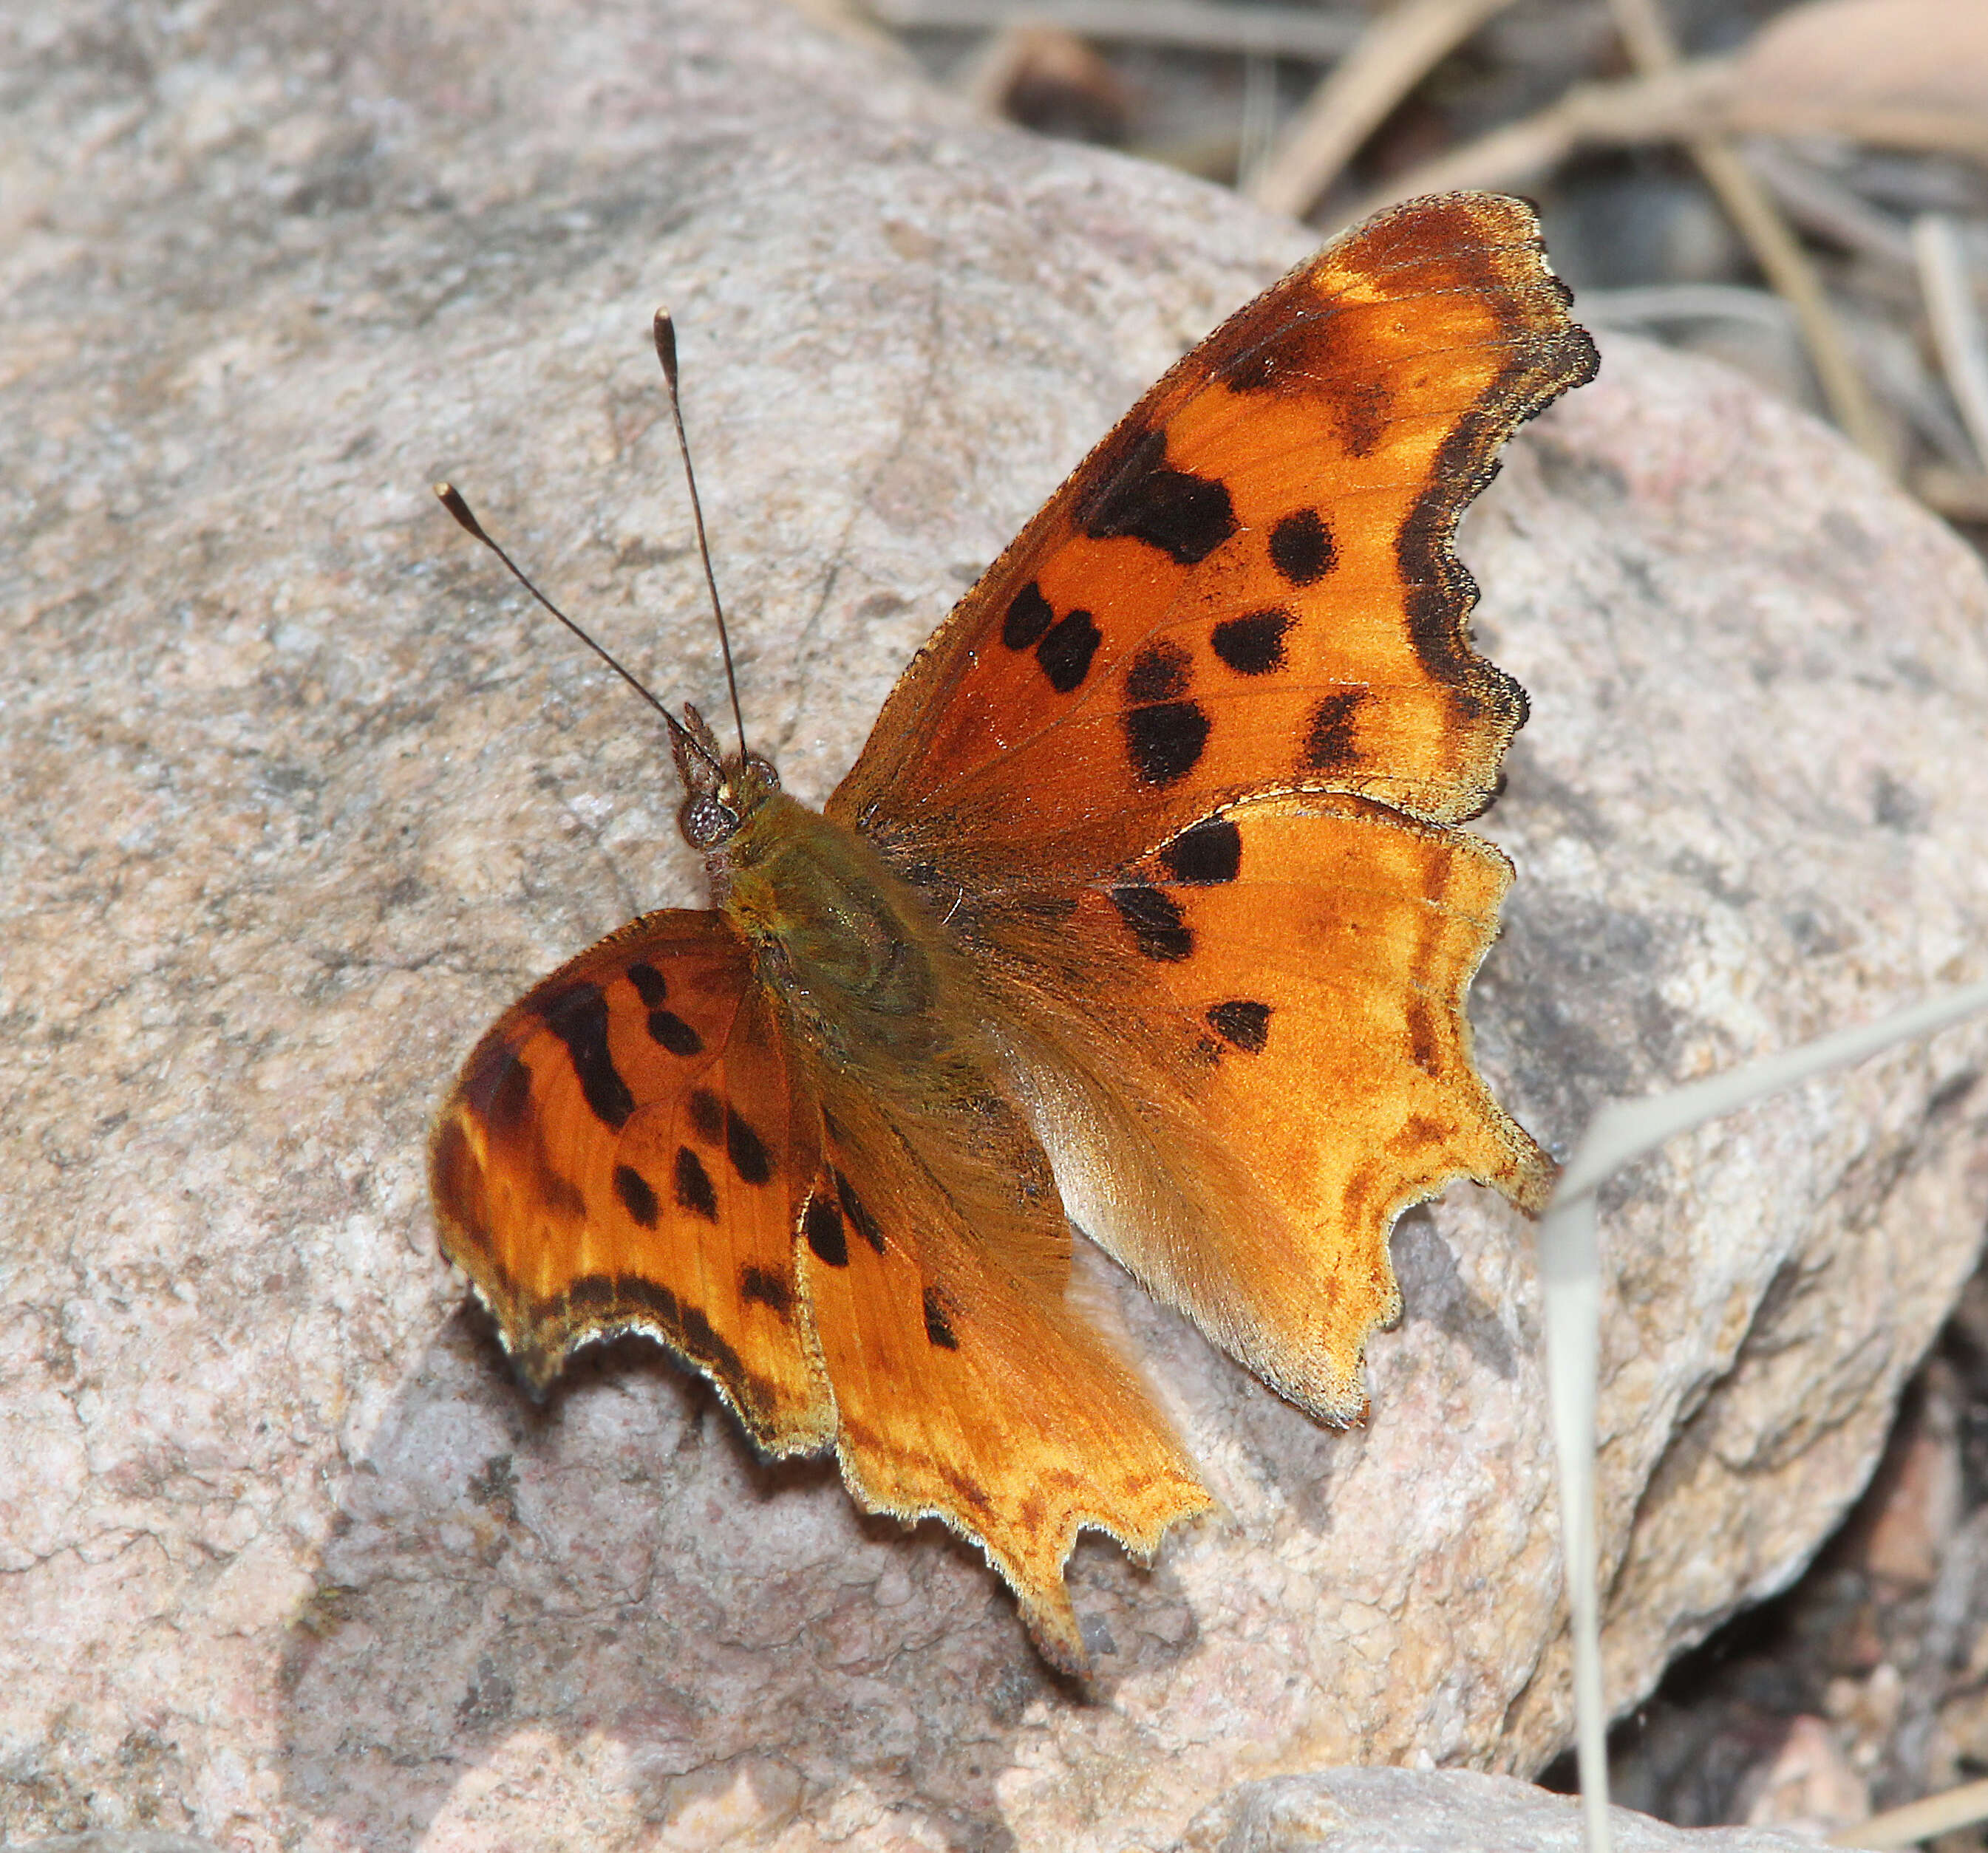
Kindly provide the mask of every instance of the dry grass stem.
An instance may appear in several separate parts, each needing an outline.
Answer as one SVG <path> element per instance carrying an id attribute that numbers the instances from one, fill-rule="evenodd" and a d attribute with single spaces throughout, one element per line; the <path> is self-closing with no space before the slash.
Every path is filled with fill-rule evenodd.
<path id="1" fill-rule="evenodd" d="M 1547 1340 L 1548 1388 L 1560 1487 L 1564 1547 L 1572 1633 L 1576 1738 L 1587 1853 L 1608 1853 L 1607 1725 L 1599 1627 L 1598 1565 L 1595 1526 L 1595 1418 L 1601 1273 L 1596 1196 L 1600 1186 L 1622 1169 L 1678 1135 L 1828 1071 L 1931 1034 L 1988 1008 L 1988 980 L 1951 991 L 1870 1024 L 1834 1032 L 1787 1051 L 1641 1101 L 1604 1101 L 1593 1115 L 1569 1159 L 1540 1226 L 1539 1241 Z M 1910 1838 L 1848 1844 L 1903 1846 Z M 1912 1838 L 1941 1830 L 1922 1828 Z"/>
<path id="2" fill-rule="evenodd" d="M 1675 140 L 1726 121 L 1736 70 L 1729 60 L 1696 61 L 1657 76 L 1573 86 L 1550 106 L 1405 170 L 1362 202 L 1347 216 L 1352 223 L 1385 205 L 1423 194 L 1461 189 L 1503 189 L 1530 184 L 1584 147 L 1631 145 Z"/>
<path id="3" fill-rule="evenodd" d="M 1889 270 L 1909 273 L 1915 265 L 1909 236 L 1892 217 L 1870 206 L 1856 193 L 1764 137 L 1754 137 L 1743 148 L 1746 164 L 1773 193 L 1790 217 L 1801 227 Z"/>
<path id="4" fill-rule="evenodd" d="M 1988 1821 L 1988 1780 L 1978 1780 L 1879 1814 L 1831 1836 L 1826 1845 L 1843 1848 L 1894 1849 L 1909 1848 L 1932 1837 Z"/>
<path id="5" fill-rule="evenodd" d="M 1911 483 L 1915 493 L 1927 506 L 1951 521 L 1988 525 L 1988 474 L 1961 471 L 1936 465 L 1926 465 L 1915 471 Z"/>
<path id="6" fill-rule="evenodd" d="M 812 24 L 901 66 L 910 62 L 902 43 L 877 22 L 862 0 L 787 0 L 787 4 Z"/>
<path id="7" fill-rule="evenodd" d="M 1696 60 L 1654 76 L 1574 86 L 1551 106 L 1402 172 L 1345 215 L 1351 223 L 1384 206 L 1428 192 L 1474 188 L 1505 189 L 1530 184 L 1584 147 L 1635 145 L 1728 134 L 1818 135 L 1908 152 L 1955 155 L 1988 164 L 1988 117 L 1936 111 L 1878 110 L 1784 98 L 1746 96 L 1740 91 L 1738 65 L 1723 59 Z"/>
<path id="8" fill-rule="evenodd" d="M 1280 146 L 1250 186 L 1249 197 L 1266 209 L 1302 218 L 1311 210 L 1368 136 L 1439 61 L 1511 0 L 1402 0 L 1372 26 L 1353 50 L 1323 80 L 1288 127 Z"/>
<path id="9" fill-rule="evenodd" d="M 1891 474 L 1897 470 L 1890 435 L 1854 359 L 1848 341 L 1814 265 L 1766 189 L 1729 140 L 1721 136 L 1702 133 L 1687 141 L 1690 153 L 1773 289 L 1789 302 L 1797 315 L 1823 395 L 1836 421 L 1854 444 Z M 1611 0 L 1611 10 L 1633 64 L 1647 76 L 1680 69 L 1681 56 L 1657 0 Z"/>
<path id="10" fill-rule="evenodd" d="M 1910 239 L 1929 319 L 1943 374 L 1973 444 L 1976 465 L 1988 465 L 1988 346 L 1961 237 L 1952 220 L 1941 213 L 1926 213 L 1915 219 Z"/>

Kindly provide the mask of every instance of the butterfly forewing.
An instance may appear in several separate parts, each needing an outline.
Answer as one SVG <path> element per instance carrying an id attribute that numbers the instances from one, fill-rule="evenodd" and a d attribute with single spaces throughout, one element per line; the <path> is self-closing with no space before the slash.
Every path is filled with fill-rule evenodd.
<path id="1" fill-rule="evenodd" d="M 715 913 L 669 910 L 639 919 L 549 977 L 500 1018 L 466 1065 L 435 1124 L 431 1169 L 445 1251 L 467 1271 L 528 1380 L 542 1389 L 577 1345 L 631 1330 L 653 1335 L 712 1379 L 761 1445 L 775 1453 L 815 1450 L 833 1434 L 833 1409 L 809 1339 L 795 1273 L 793 1237 L 800 1200 L 817 1162 L 803 1114 L 796 1134 L 788 1051 L 753 977 L 751 952 Z"/>
<path id="2" fill-rule="evenodd" d="M 957 609 L 896 689 L 865 752 L 830 808 L 878 834 L 982 845 L 1040 844 L 1105 817 L 1142 817 L 1152 842 L 1230 797 L 1273 788 L 1357 791 L 1420 817 L 1451 822 L 1483 808 L 1524 704 L 1515 683 L 1470 649 L 1463 626 L 1475 590 L 1449 545 L 1456 519 L 1513 427 L 1593 370 L 1592 344 L 1566 317 L 1566 293 L 1544 265 L 1532 213 L 1518 201 L 1459 194 L 1399 208 L 1339 241 L 1229 320 L 1160 383 L 1073 474 Z"/>

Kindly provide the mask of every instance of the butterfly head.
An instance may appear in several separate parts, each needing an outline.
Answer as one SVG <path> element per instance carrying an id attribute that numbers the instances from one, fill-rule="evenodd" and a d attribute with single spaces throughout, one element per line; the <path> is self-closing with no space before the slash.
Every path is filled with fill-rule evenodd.
<path id="1" fill-rule="evenodd" d="M 672 725 L 671 736 L 674 759 L 686 795 L 678 812 L 679 829 L 691 847 L 706 854 L 729 842 L 771 793 L 779 789 L 779 775 L 771 762 L 756 753 L 723 754 L 708 724 L 694 706 L 685 704 L 684 723 Z"/>

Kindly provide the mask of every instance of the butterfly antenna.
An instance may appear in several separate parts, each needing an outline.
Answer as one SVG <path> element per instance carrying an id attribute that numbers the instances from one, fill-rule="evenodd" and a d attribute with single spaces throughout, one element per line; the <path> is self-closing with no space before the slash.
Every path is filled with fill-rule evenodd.
<path id="1" fill-rule="evenodd" d="M 697 541 L 718 631 L 732 709 L 738 735 L 742 763 L 746 756 L 747 747 L 732 650 L 715 580 L 680 402 L 675 334 L 672 319 L 665 309 L 657 309 L 652 324 L 655 347 L 665 379 L 677 438 L 688 487 Z"/>
<path id="2" fill-rule="evenodd" d="M 513 576 L 542 606 L 590 650 L 659 714 L 674 739 L 687 741 L 702 758 L 710 758 L 661 702 L 593 638 L 551 602 L 522 572 L 505 551 L 488 534 L 459 492 L 451 484 L 445 481 L 432 486 L 443 506 L 461 527 L 495 554 Z"/>

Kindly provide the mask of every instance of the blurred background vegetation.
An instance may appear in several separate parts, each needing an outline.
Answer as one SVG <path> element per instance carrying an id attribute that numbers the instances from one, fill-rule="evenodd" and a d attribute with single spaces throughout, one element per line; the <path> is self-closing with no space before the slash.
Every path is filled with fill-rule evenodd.
<path id="1" fill-rule="evenodd" d="M 1104 144 L 1200 174 L 1330 232 L 1394 200 L 1456 186 L 1520 191 L 1540 202 L 1554 264 L 1577 292 L 1582 319 L 1714 356 L 1836 424 L 1882 468 L 1978 542 L 1988 542 L 1988 360 L 1979 284 L 1988 266 L 1988 0 L 1398 0 L 1391 5 L 1293 0 L 796 0 L 804 11 L 847 32 L 894 41 L 934 78 L 994 114 L 1042 133 Z"/>

